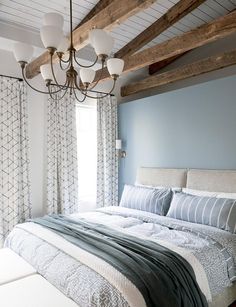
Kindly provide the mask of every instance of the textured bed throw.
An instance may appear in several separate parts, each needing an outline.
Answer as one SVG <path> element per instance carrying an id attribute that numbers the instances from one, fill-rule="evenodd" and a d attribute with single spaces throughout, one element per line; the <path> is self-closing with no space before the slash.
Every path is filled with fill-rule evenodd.
<path id="1" fill-rule="evenodd" d="M 55 232 L 70 242 L 92 254 L 106 261 L 128 278 L 139 290 L 144 298 L 148 307 L 160 306 L 164 307 L 175 306 L 187 307 L 194 306 L 196 307 L 207 306 L 207 302 L 196 281 L 194 273 L 189 263 L 176 253 L 154 242 L 142 240 L 130 235 L 128 235 L 103 225 L 87 222 L 83 220 L 75 220 L 62 215 L 52 215 L 30 220 Z"/>

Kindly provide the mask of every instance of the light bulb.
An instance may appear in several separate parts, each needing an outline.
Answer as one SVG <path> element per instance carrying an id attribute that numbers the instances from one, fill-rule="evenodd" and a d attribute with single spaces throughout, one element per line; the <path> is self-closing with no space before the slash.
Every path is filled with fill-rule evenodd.
<path id="1" fill-rule="evenodd" d="M 45 48 L 49 48 L 49 47 L 57 49 L 60 44 L 63 34 L 62 30 L 58 27 L 46 25 L 41 28 L 40 33 L 41 39 L 45 47 Z"/>
<path id="2" fill-rule="evenodd" d="M 114 75 L 120 76 L 122 73 L 124 66 L 124 60 L 122 59 L 116 58 L 112 58 L 107 60 L 107 68 L 109 72 L 109 73 L 111 76 Z"/>
<path id="3" fill-rule="evenodd" d="M 31 46 L 30 45 L 18 42 L 14 44 L 13 52 L 15 57 L 18 63 L 19 62 L 24 62 L 28 63 L 32 57 L 34 50 L 35 49 Z"/>

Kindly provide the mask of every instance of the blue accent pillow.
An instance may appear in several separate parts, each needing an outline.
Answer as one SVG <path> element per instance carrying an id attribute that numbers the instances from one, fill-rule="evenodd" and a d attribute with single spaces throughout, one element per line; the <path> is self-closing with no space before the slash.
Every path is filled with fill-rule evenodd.
<path id="1" fill-rule="evenodd" d="M 129 185 L 125 185 L 120 203 L 120 206 L 123 207 L 140 210 L 153 213 L 160 215 L 166 215 L 169 209 L 172 197 L 173 191 L 169 188 L 159 188 L 161 189 L 144 187 Z"/>
<path id="2" fill-rule="evenodd" d="M 173 197 L 167 216 L 173 218 L 195 223 L 197 223 L 211 226 L 228 231 L 232 233 L 236 233 L 236 200 L 234 199 L 196 196 L 183 193 L 176 193 Z"/>

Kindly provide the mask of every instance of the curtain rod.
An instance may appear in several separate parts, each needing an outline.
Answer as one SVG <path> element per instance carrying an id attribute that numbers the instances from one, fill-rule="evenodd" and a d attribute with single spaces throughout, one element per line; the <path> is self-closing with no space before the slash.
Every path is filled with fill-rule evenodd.
<path id="1" fill-rule="evenodd" d="M 18 80 L 22 82 L 24 80 L 22 78 L 11 76 L 0 74 L 0 77 L 5 77 L 14 79 Z"/>

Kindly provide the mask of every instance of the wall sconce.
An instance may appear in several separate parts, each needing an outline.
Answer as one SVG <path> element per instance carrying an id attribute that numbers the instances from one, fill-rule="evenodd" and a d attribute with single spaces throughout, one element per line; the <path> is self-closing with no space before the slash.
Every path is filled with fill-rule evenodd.
<path id="1" fill-rule="evenodd" d="M 126 151 L 122 150 L 122 141 L 121 139 L 117 139 L 116 142 L 116 150 L 118 150 L 119 159 L 120 158 L 125 158 L 126 156 Z"/>

